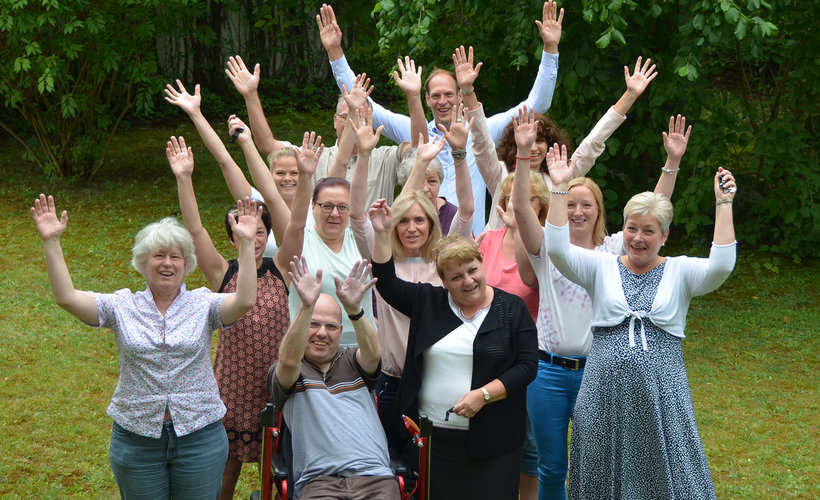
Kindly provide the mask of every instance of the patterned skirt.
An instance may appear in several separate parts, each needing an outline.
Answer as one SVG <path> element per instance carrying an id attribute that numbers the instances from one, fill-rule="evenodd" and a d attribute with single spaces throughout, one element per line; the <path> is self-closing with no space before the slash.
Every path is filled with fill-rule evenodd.
<path id="1" fill-rule="evenodd" d="M 570 499 L 715 499 L 716 495 L 697 428 L 682 351 L 682 339 L 672 336 L 645 320 L 648 350 L 643 351 L 639 337 L 635 347 L 630 348 L 628 338 L 628 320 L 617 327 L 596 329 L 574 413 L 571 441 L 570 484 Z"/>

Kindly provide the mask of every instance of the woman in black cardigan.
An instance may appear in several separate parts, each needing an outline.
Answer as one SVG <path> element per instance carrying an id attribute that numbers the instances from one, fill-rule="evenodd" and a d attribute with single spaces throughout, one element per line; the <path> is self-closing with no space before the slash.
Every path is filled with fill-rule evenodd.
<path id="1" fill-rule="evenodd" d="M 436 263 L 444 288 L 422 283 L 410 283 L 396 278 L 392 258 L 373 254 L 373 271 L 379 292 L 388 303 L 411 319 L 406 360 L 395 411 L 416 418 L 423 412 L 434 424 L 431 440 L 430 484 L 431 498 L 518 498 L 519 465 L 523 441 L 526 387 L 535 376 L 537 367 L 537 345 L 535 325 L 521 298 L 487 286 L 481 256 L 474 244 L 459 235 L 441 239 L 436 249 Z M 376 202 L 370 212 L 385 210 Z"/>

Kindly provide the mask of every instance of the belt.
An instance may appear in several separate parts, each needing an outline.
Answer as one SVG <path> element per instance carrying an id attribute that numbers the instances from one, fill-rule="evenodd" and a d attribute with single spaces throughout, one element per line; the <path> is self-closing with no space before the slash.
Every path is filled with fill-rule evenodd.
<path id="1" fill-rule="evenodd" d="M 565 357 L 539 350 L 539 357 L 542 361 L 563 367 L 564 368 L 570 370 L 578 370 L 585 367 L 586 357 L 573 358 Z"/>

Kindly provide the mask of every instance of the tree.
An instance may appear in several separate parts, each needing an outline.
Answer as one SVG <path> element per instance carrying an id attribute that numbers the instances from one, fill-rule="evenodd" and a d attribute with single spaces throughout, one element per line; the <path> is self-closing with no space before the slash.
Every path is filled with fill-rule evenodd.
<path id="1" fill-rule="evenodd" d="M 25 157 L 35 162 L 49 175 L 60 180 L 75 176 L 91 178 L 103 164 L 109 144 L 129 112 L 151 113 L 153 106 L 152 92 L 158 94 L 162 83 L 158 77 L 154 46 L 157 33 L 156 1 L 136 2 L 117 0 L 59 2 L 55 0 L 16 0 L 0 3 L 0 31 L 5 39 L 0 49 L 0 92 L 4 105 L 22 118 L 22 123 L 1 121 L 0 125 L 25 148 Z M 30 133 L 36 140 L 27 140 Z"/>
<path id="2" fill-rule="evenodd" d="M 740 242 L 795 256 L 820 256 L 820 231 L 816 230 L 820 211 L 815 201 L 820 191 L 815 120 L 820 114 L 817 51 L 820 35 L 813 25 L 820 12 L 818 2 L 794 0 L 721 0 L 636 2 L 631 0 L 585 0 L 579 3 L 566 2 L 559 76 L 550 116 L 575 138 L 581 139 L 622 90 L 622 66 L 630 64 L 640 55 L 656 60 L 661 74 L 634 108 L 626 124 L 608 142 L 608 148 L 591 173 L 605 192 L 610 227 L 620 226 L 620 209 L 632 194 L 648 188 L 656 180 L 662 160 L 660 133 L 671 114 L 683 113 L 694 126 L 676 197 L 676 224 L 685 241 L 700 245 L 709 238 L 712 219 L 712 196 L 707 187 L 718 165 L 733 169 L 742 190 L 735 210 Z M 428 69 L 434 63 L 446 63 L 456 45 L 475 45 L 478 59 L 486 63 L 477 83 L 482 100 L 493 110 L 514 105 L 526 92 L 536 71 L 540 50 L 533 20 L 540 15 L 541 0 L 491 3 L 474 0 L 413 0 L 409 2 L 382 0 L 373 9 L 380 35 L 379 46 L 384 63 L 408 53 Z"/>

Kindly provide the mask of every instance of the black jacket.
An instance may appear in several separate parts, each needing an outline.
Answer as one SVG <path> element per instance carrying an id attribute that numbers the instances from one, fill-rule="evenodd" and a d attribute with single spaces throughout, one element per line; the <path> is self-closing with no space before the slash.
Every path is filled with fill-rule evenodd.
<path id="1" fill-rule="evenodd" d="M 470 420 L 469 441 L 471 455 L 477 459 L 489 458 L 522 446 L 525 432 L 526 387 L 536 376 L 538 356 L 536 327 L 522 298 L 494 288 L 494 297 L 489 311 L 479 329 L 474 342 L 471 389 L 477 389 L 497 378 L 503 383 L 507 393 L 506 399 L 488 404 Z M 425 283 L 409 283 L 396 277 L 393 259 L 381 264 L 373 262 L 373 275 L 378 278 L 377 287 L 385 301 L 411 319 L 406 358 L 396 403 L 394 418 L 403 414 L 418 419 L 418 396 L 422 380 L 424 351 L 463 323 L 450 309 L 447 289 Z M 391 442 L 391 446 L 399 447 L 400 443 Z M 387 436 L 393 442 L 397 436 Z"/>

